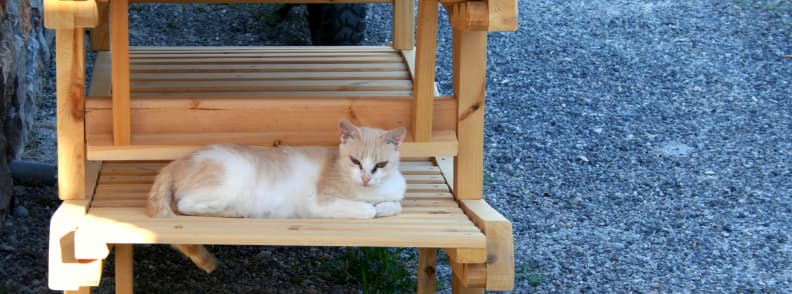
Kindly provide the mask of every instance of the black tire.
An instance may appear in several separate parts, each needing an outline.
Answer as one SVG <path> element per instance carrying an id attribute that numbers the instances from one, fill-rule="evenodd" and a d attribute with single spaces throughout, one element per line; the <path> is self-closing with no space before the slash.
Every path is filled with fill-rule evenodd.
<path id="1" fill-rule="evenodd" d="M 365 21 L 367 9 L 367 4 L 307 4 L 309 26 L 311 34 L 311 38 L 314 45 L 358 45 L 364 40 L 366 26 Z"/>

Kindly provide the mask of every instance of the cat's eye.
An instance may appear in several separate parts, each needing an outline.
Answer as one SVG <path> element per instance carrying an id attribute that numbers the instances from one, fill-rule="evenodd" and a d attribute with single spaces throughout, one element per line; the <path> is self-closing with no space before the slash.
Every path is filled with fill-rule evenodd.
<path id="1" fill-rule="evenodd" d="M 389 162 L 385 161 L 384 162 L 380 162 L 376 164 L 374 168 L 372 169 L 372 173 L 374 173 L 378 170 L 377 169 L 383 168 L 388 165 L 386 164 Z"/>
<path id="2" fill-rule="evenodd" d="M 360 162 L 360 161 L 355 158 L 351 156 L 349 157 L 351 161 L 351 162 L 361 168 L 362 168 L 362 166 Z"/>

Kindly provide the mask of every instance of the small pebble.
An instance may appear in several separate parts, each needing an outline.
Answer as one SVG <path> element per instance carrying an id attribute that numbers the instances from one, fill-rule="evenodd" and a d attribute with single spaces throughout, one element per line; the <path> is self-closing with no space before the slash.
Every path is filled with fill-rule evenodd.
<path id="1" fill-rule="evenodd" d="M 29 215 L 29 211 L 24 207 L 20 205 L 17 205 L 14 209 L 14 215 L 17 216 L 21 217 L 25 217 Z"/>

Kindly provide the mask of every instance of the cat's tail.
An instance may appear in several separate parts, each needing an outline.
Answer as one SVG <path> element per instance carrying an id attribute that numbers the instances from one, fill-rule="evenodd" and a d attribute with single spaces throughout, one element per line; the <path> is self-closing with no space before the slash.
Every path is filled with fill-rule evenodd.
<path id="1" fill-rule="evenodd" d="M 153 184 L 149 193 L 149 198 L 147 204 L 147 212 L 150 217 L 173 217 L 175 214 L 172 206 L 173 200 L 173 191 L 174 179 L 171 170 L 171 165 L 169 164 L 162 169 L 157 176 Z"/>
<path id="2" fill-rule="evenodd" d="M 175 216 L 173 205 L 173 192 L 174 180 L 171 165 L 167 165 L 160 172 L 156 178 L 151 188 L 147 205 L 147 210 L 150 217 L 171 217 Z M 198 267 L 208 273 L 214 271 L 217 266 L 217 261 L 213 254 L 208 251 L 206 247 L 202 245 L 180 244 L 172 244 L 172 247 L 191 259 Z"/>
<path id="3" fill-rule="evenodd" d="M 182 253 L 192 260 L 197 266 L 206 272 L 210 273 L 216 269 L 217 265 L 217 261 L 214 255 L 208 251 L 206 247 L 202 245 L 173 244 L 172 244 L 174 248 Z"/>

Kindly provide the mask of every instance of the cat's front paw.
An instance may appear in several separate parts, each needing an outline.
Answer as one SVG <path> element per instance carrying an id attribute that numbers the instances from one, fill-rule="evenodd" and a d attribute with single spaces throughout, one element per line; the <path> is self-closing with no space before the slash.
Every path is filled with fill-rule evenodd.
<path id="1" fill-rule="evenodd" d="M 374 206 L 376 210 L 376 217 L 392 216 L 397 214 L 401 211 L 401 207 L 400 202 L 386 201 L 388 202 L 383 202 L 379 203 Z"/>

